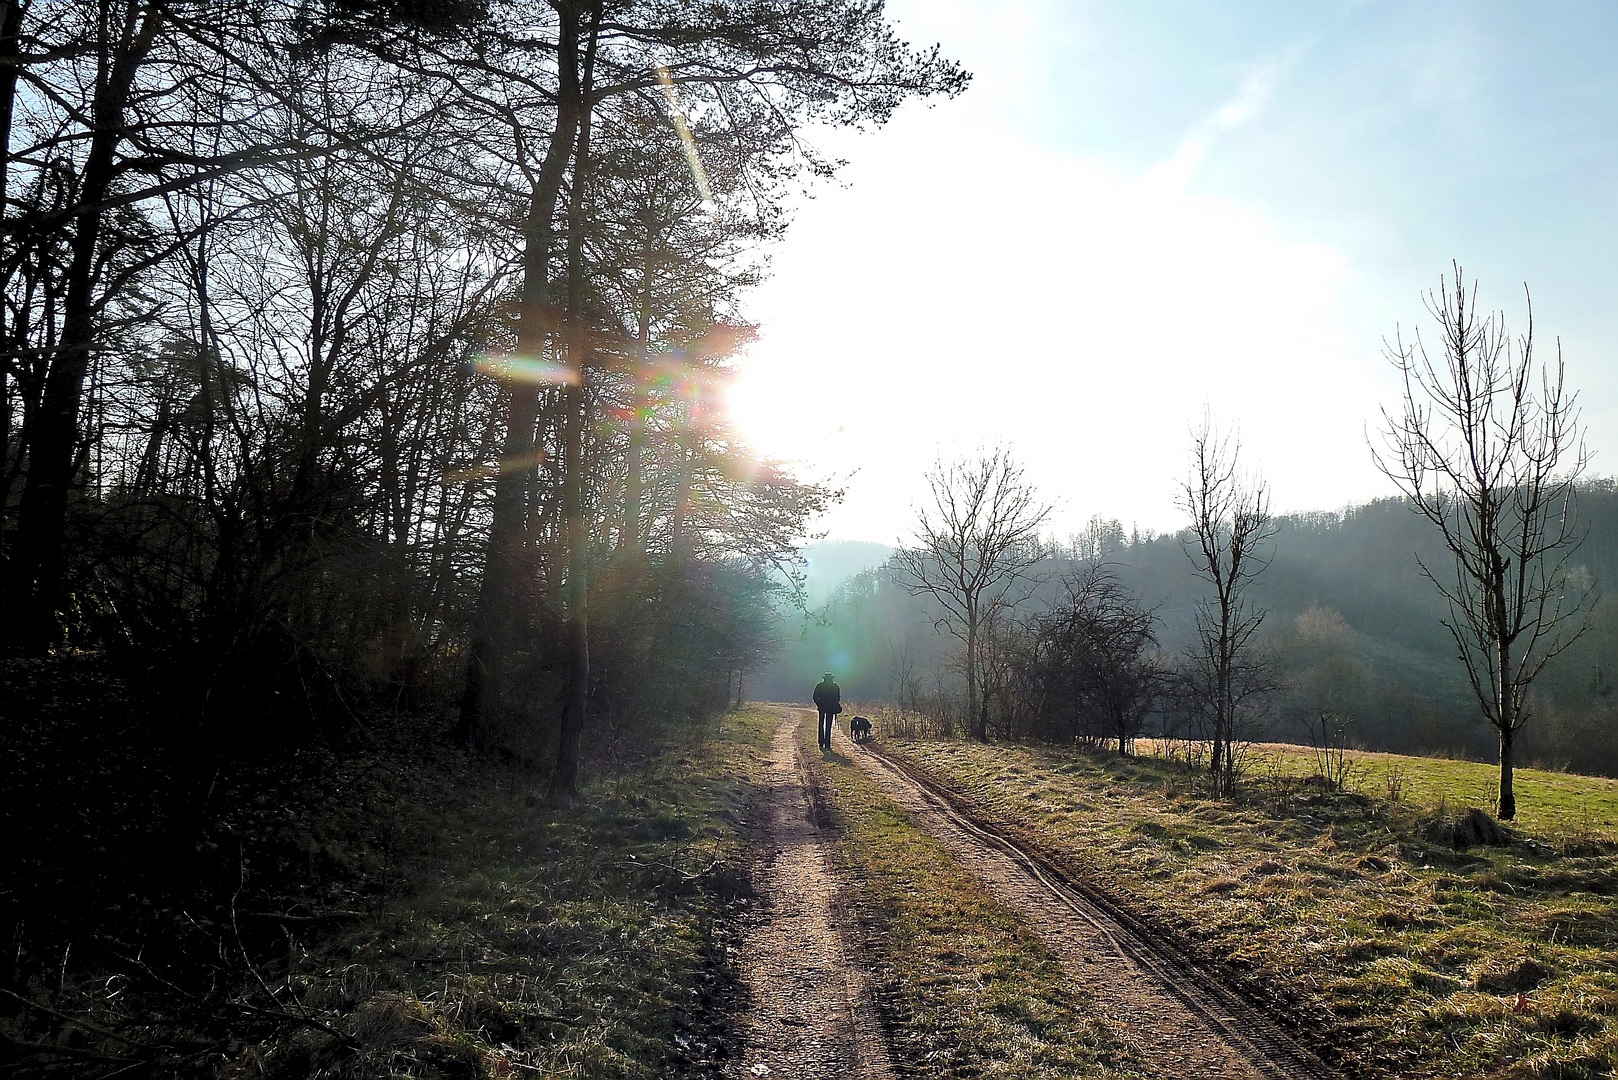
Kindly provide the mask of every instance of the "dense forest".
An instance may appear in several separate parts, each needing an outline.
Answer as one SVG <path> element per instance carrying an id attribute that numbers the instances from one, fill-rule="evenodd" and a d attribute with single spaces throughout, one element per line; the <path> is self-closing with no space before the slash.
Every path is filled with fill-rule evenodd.
<path id="1" fill-rule="evenodd" d="M 1257 736 L 1306 743 L 1324 710 L 1348 722 L 1348 741 L 1365 748 L 1494 759 L 1494 734 L 1483 721 L 1445 622 L 1445 600 L 1422 574 L 1421 563 L 1442 568 L 1449 557 L 1437 532 L 1402 499 L 1390 498 L 1334 512 L 1278 516 L 1267 569 L 1253 583 L 1253 601 L 1267 613 L 1259 634 L 1280 675 Z M 762 698 L 800 701 L 823 670 L 835 670 L 848 697 L 964 717 L 957 644 L 936 627 L 937 606 L 898 587 L 885 557 L 894 549 L 826 542 L 805 549 L 810 562 L 835 567 L 864 561 L 864 569 L 825 589 L 827 600 L 807 613 L 784 612 L 776 625 L 781 647 L 775 662 L 748 685 Z M 1597 599 L 1588 609 L 1589 629 L 1534 682 L 1532 712 L 1523 732 L 1526 760 L 1551 767 L 1618 776 L 1618 714 L 1612 701 L 1614 669 L 1618 662 L 1618 610 L 1609 599 Z M 1031 576 L 1036 582 L 1015 610 L 1018 620 L 1033 620 L 1062 596 L 1062 582 L 1096 561 L 1109 566 L 1117 581 L 1156 614 L 1155 645 L 1171 660 L 1192 644 L 1194 603 L 1202 590 L 1179 536 L 1132 533 L 1116 521 L 1096 518 L 1083 532 L 1055 546 Z M 1600 478 L 1579 484 L 1576 507 L 1585 534 L 1573 557 L 1574 575 L 1600 595 L 1618 580 L 1618 485 Z M 1145 729 L 1154 733 L 1173 721 L 1159 708 Z"/>
<path id="2" fill-rule="evenodd" d="M 722 391 L 732 357 L 754 337 L 739 303 L 789 219 L 789 200 L 836 167 L 801 137 L 809 125 L 881 125 L 906 98 L 958 93 L 966 73 L 895 38 L 878 5 L 840 0 L 779 4 L 476 0 L 217 2 L 167 0 L 10 0 L 0 5 L 0 195 L 6 224 L 0 258 L 0 763 L 2 1013 L 27 1017 L 22 1042 L 43 1037 L 87 990 L 108 1025 L 145 992 L 202 1016 L 248 974 L 242 963 L 319 908 L 363 908 L 388 879 L 388 808 L 424 778 L 411 771 L 452 745 L 565 799 L 596 761 L 642 747 L 666 718 L 711 713 L 732 697 L 735 670 L 759 666 L 777 594 L 795 588 L 797 538 L 829 494 L 752 455 L 725 418 Z M 70 1041 L 47 1052 L 63 1069 L 82 1062 Z"/>

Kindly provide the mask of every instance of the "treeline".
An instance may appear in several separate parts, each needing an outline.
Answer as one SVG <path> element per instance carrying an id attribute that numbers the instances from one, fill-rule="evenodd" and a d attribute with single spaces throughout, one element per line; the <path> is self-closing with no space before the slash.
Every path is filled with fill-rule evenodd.
<path id="1" fill-rule="evenodd" d="M 15 656 L 83 649 L 173 657 L 208 728 L 275 726 L 352 694 L 380 703 L 456 697 L 461 738 L 543 762 L 568 786 L 586 709 L 610 718 L 722 696 L 728 671 L 754 662 L 771 577 L 826 494 L 750 457 L 727 424 L 719 394 L 731 354 L 751 337 L 736 296 L 759 273 L 758 245 L 785 227 L 783 201 L 797 180 L 830 170 L 798 137 L 803 124 L 882 122 L 905 96 L 958 90 L 961 72 L 894 39 L 877 6 L 836 1 L 779 5 L 438 2 L 286 4 L 17 0 L 3 5 L 6 245 L 0 261 L 0 436 L 4 436 L 3 569 L 6 644 Z"/>
<path id="2" fill-rule="evenodd" d="M 42 971 L 99 962 L 90 934 L 153 904 L 149 885 L 203 924 L 219 927 L 236 891 L 261 896 L 270 863 L 237 812 L 318 790 L 343 755 L 388 745 L 398 731 L 444 735 L 524 769 L 557 794 L 575 788 L 591 738 L 610 750 L 657 718 L 715 708 L 765 655 L 782 571 L 793 574 L 795 541 L 828 494 L 754 458 L 724 416 L 729 359 L 754 335 L 738 307 L 797 189 L 834 169 L 801 137 L 808 124 L 881 124 L 906 97 L 957 93 L 967 76 L 950 63 L 895 38 L 878 4 L 847 0 L 777 3 L 572 0 L 7 0 L 0 4 L 0 193 L 5 223 L 0 272 L 0 693 L 7 874 L 0 895 L 8 948 L 0 982 L 21 989 Z"/>
<path id="3" fill-rule="evenodd" d="M 1390 497 L 1340 511 L 1278 516 L 1269 566 L 1252 584 L 1252 601 L 1267 612 L 1260 634 L 1277 686 L 1257 735 L 1296 743 L 1319 737 L 1318 714 L 1332 711 L 1348 721 L 1347 738 L 1363 748 L 1492 759 L 1495 735 L 1483 721 L 1443 621 L 1448 610 L 1417 564 L 1444 565 L 1440 538 L 1403 499 Z M 952 640 L 933 629 L 940 609 L 898 587 L 885 564 L 847 578 L 811 616 L 783 615 L 784 652 L 758 680 L 759 695 L 795 701 L 807 693 L 802 674 L 834 669 L 850 700 L 883 702 L 945 718 L 964 731 L 964 682 Z M 1053 547 L 1015 613 L 1018 625 L 1033 628 L 1068 601 L 1066 582 L 1081 581 L 1096 566 L 1105 567 L 1116 586 L 1154 615 L 1155 656 L 1168 669 L 1193 641 L 1195 603 L 1201 589 L 1177 535 L 1144 533 L 1097 517 L 1081 533 Z M 1613 700 L 1614 669 L 1618 666 L 1618 611 L 1609 598 L 1595 602 L 1587 631 L 1534 682 L 1532 714 L 1523 730 L 1525 759 L 1533 764 L 1618 776 L 1618 713 Z M 1608 595 L 1618 576 L 1618 484 L 1595 478 L 1578 484 L 1577 512 L 1587 531 L 1573 559 L 1577 576 Z M 1183 731 L 1165 696 L 1144 722 L 1145 733 Z M 991 721 L 997 733 L 1039 734 L 991 698 Z M 1108 738 L 1097 715 L 1092 738 Z"/>

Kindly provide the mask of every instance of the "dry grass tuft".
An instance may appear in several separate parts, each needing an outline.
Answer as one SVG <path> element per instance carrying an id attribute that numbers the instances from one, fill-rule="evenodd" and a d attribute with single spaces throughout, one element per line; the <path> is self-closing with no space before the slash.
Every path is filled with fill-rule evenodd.
<path id="1" fill-rule="evenodd" d="M 1535 990 L 1550 977 L 1551 971 L 1544 965 L 1533 959 L 1521 956 L 1508 959 L 1500 956 L 1491 956 L 1473 969 L 1473 984 L 1481 991 L 1497 995 L 1518 994 Z"/>

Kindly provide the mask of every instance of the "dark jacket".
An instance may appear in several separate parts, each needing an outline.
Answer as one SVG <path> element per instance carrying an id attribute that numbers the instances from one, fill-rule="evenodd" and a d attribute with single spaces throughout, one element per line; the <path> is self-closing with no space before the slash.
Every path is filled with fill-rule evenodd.
<path id="1" fill-rule="evenodd" d="M 814 687 L 813 700 L 820 712 L 841 713 L 840 696 L 840 686 L 831 680 L 823 680 Z"/>

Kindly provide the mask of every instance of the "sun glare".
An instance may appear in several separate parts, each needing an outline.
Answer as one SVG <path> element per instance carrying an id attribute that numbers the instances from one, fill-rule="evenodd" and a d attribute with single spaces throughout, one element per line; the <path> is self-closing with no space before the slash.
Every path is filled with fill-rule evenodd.
<path id="1" fill-rule="evenodd" d="M 1319 448 L 1356 442 L 1375 391 L 1361 375 L 1377 357 L 1355 355 L 1337 313 L 1347 270 L 1329 247 L 1292 241 L 1258 213 L 1228 202 L 1194 195 L 1158 171 L 1135 175 L 1035 148 L 1008 136 L 971 158 L 955 157 L 941 117 L 918 113 L 900 120 L 853 165 L 850 188 L 825 194 L 802 210 L 795 248 L 783 253 L 757 304 L 763 331 L 729 396 L 739 424 L 763 450 L 831 472 L 858 475 L 847 500 L 824 524 L 838 533 L 889 541 L 906 522 L 915 478 L 938 451 L 1000 441 L 1012 443 L 1062 501 L 1063 528 L 1100 511 L 1160 528 L 1169 526 L 1188 427 L 1206 406 L 1238 425 L 1282 492 L 1345 486 L 1359 467 Z M 990 226 L 965 231 L 938 228 L 988 191 L 1000 191 Z"/>

